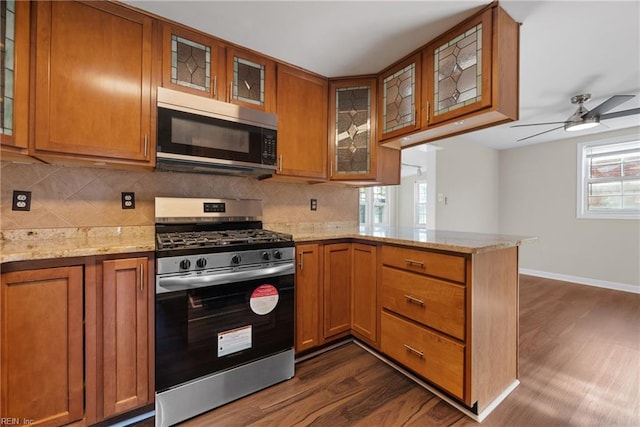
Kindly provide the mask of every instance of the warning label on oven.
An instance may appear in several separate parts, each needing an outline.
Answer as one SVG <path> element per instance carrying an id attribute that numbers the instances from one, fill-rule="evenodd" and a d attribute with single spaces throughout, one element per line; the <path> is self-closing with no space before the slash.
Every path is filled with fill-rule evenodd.
<path id="1" fill-rule="evenodd" d="M 244 327 L 218 333 L 218 357 L 219 357 L 231 354 L 247 349 L 251 348 L 252 344 L 252 326 L 251 325 Z"/>
<path id="2" fill-rule="evenodd" d="M 250 298 L 250 306 L 253 312 L 259 315 L 264 315 L 269 313 L 274 310 L 277 305 L 279 298 L 279 296 L 277 288 L 269 284 L 263 284 L 253 291 Z"/>

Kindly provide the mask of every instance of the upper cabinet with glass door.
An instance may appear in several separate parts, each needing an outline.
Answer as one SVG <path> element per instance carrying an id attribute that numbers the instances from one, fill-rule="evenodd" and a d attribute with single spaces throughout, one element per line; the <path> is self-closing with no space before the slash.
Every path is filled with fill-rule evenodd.
<path id="1" fill-rule="evenodd" d="M 421 55 L 418 53 L 394 65 L 381 73 L 378 78 L 379 103 L 378 120 L 378 139 L 383 140 L 395 137 L 415 131 L 420 128 L 420 118 L 418 114 L 421 100 Z"/>
<path id="2" fill-rule="evenodd" d="M 227 102 L 275 113 L 276 109 L 276 69 L 275 62 L 263 56 L 241 49 L 231 47 L 227 49 Z"/>
<path id="3" fill-rule="evenodd" d="M 519 24 L 495 3 L 489 8 L 459 25 L 432 42 L 425 48 L 423 56 L 424 73 L 423 86 L 424 90 L 423 127 L 427 141 L 518 119 L 519 28 Z"/>
<path id="4" fill-rule="evenodd" d="M 29 49 L 30 13 L 30 2 L 7 0 L 0 3 L 1 16 L 0 27 L 1 49 L 0 80 L 0 139 L 4 159 L 12 153 L 20 155 L 27 154 L 28 142 L 29 64 L 30 58 Z"/>
<path id="5" fill-rule="evenodd" d="M 361 77 L 350 79 L 340 79 L 330 81 L 330 95 L 329 106 L 330 116 L 329 125 L 330 145 L 329 149 L 330 157 L 330 179 L 336 181 L 355 181 L 357 185 L 399 184 L 399 150 L 378 146 L 376 136 L 376 122 L 377 104 L 376 89 L 377 81 L 375 77 Z"/>
<path id="6" fill-rule="evenodd" d="M 214 39 L 205 35 L 182 28 L 165 22 L 163 26 L 162 57 L 162 67 L 163 71 L 162 86 L 198 95 L 210 97 L 216 99 L 224 99 L 225 79 L 224 54 L 224 48 Z"/>

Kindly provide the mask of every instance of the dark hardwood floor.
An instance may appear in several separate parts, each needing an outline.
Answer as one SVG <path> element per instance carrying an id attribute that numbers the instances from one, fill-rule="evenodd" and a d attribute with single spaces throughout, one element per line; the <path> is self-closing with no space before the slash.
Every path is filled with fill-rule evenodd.
<path id="1" fill-rule="evenodd" d="M 483 421 L 482 426 L 639 426 L 640 419 L 640 295 L 521 275 L 520 308 L 520 386 Z M 234 402 L 185 422 L 184 426 L 375 426 L 469 426 L 477 423 L 353 343 L 349 343 L 297 365 L 295 378 Z"/>

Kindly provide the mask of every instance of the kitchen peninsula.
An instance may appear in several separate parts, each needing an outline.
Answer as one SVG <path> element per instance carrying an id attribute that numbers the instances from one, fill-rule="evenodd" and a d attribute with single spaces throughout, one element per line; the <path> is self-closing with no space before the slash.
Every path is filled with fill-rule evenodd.
<path id="1" fill-rule="evenodd" d="M 421 383 L 475 419 L 482 420 L 518 383 L 518 246 L 536 240 L 529 237 L 388 227 L 340 227 L 328 228 L 265 224 L 265 228 L 292 234 L 296 243 L 296 351 L 302 358 L 331 343 L 351 337 L 378 356 Z M 71 256 L 77 265 L 86 256 L 88 266 L 96 256 L 129 257 L 154 250 L 153 227 L 81 227 L 83 228 L 3 231 L 0 249 L 3 273 L 49 268 L 51 259 L 62 261 Z M 85 394 L 95 393 L 92 380 L 88 378 Z M 85 348 L 85 357 L 91 357 L 91 348 Z M 92 318 L 97 315 L 89 310 L 85 314 Z"/>

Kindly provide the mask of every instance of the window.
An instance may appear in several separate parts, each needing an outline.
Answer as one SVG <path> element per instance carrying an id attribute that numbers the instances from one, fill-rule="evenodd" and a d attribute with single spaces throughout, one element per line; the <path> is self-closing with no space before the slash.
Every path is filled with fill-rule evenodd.
<path id="1" fill-rule="evenodd" d="M 414 183 L 414 204 L 415 208 L 414 219 L 414 226 L 419 227 L 427 227 L 427 180 L 416 180 Z"/>
<path id="2" fill-rule="evenodd" d="M 390 225 L 391 210 L 391 204 L 389 199 L 390 191 L 388 187 L 380 187 L 360 188 L 359 193 L 359 219 L 360 225 L 379 225 L 386 226 Z"/>
<path id="3" fill-rule="evenodd" d="M 619 139 L 595 142 L 578 143 L 578 218 L 633 218 L 640 219 L 640 140 L 628 141 L 623 141 Z"/>

